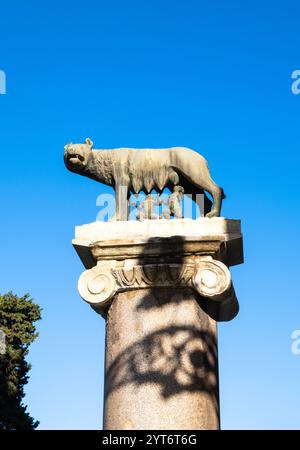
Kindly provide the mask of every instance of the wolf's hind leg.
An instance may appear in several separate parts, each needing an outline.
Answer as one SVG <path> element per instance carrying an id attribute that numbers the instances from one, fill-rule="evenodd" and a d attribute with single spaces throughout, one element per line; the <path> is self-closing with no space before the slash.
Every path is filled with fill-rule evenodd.
<path id="1" fill-rule="evenodd" d="M 206 217 L 219 217 L 220 215 L 222 200 L 223 195 L 222 190 L 222 189 L 213 182 L 212 182 L 210 186 L 207 188 L 205 188 L 206 191 L 210 193 L 213 199 L 213 205 L 211 211 L 204 216 Z"/>

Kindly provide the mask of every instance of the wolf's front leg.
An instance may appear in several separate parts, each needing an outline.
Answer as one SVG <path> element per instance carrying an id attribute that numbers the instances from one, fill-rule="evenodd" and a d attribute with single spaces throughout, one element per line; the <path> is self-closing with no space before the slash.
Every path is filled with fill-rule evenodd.
<path id="1" fill-rule="evenodd" d="M 129 186 L 124 183 L 120 184 L 116 184 L 115 190 L 116 194 L 116 212 L 115 216 L 116 220 L 123 221 L 129 220 L 128 219 L 128 187 Z"/>

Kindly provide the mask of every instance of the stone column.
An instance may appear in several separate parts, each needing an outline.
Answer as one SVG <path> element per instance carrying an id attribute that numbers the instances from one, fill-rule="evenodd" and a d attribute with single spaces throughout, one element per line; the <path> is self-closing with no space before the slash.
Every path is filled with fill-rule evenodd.
<path id="1" fill-rule="evenodd" d="M 104 428 L 108 430 L 121 429 L 174 429 L 219 429 L 218 359 L 217 342 L 217 320 L 231 320 L 238 313 L 238 304 L 233 287 L 228 266 L 243 263 L 242 240 L 239 221 L 216 218 L 210 219 L 202 218 L 194 221 L 187 219 L 105 223 L 97 222 L 76 228 L 76 236 L 73 243 L 87 270 L 80 277 L 78 286 L 81 297 L 106 319 L 106 355 L 105 384 Z"/>

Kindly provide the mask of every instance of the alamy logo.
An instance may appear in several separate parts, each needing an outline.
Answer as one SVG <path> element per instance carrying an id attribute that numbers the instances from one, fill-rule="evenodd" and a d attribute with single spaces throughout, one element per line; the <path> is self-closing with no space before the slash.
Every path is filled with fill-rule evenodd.
<path id="1" fill-rule="evenodd" d="M 291 347 L 291 350 L 294 355 L 299 355 L 300 353 L 300 330 L 294 330 L 291 335 L 291 339 L 293 340 Z"/>
<path id="2" fill-rule="evenodd" d="M 141 193 L 130 196 L 129 201 L 125 201 L 125 203 L 120 202 L 120 210 L 124 209 L 129 220 L 142 220 L 146 219 L 149 212 L 149 208 L 146 212 L 146 203 L 152 202 L 153 208 L 151 212 L 151 218 L 162 219 L 170 219 L 170 210 L 168 206 L 168 201 L 169 195 L 166 193 L 160 194 L 152 194 L 147 196 L 144 194 Z M 194 195 L 190 194 L 184 194 L 182 197 L 180 211 L 182 208 L 182 216 L 188 218 L 197 219 L 203 215 L 205 202 L 204 194 L 198 194 Z M 101 207 L 97 214 L 96 221 L 109 221 L 115 219 L 116 205 L 116 200 L 114 194 L 100 194 L 96 200 L 96 206 Z M 120 190 L 127 190 L 127 186 L 120 186 Z M 119 195 L 120 199 L 126 199 L 127 195 Z"/>
<path id="3" fill-rule="evenodd" d="M 0 94 L 4 95 L 5 93 L 6 95 L 6 75 L 4 71 L 2 70 L 0 70 Z"/>
<path id="4" fill-rule="evenodd" d="M 292 73 L 291 77 L 294 81 L 295 80 L 292 84 L 291 89 L 293 94 L 296 95 L 300 94 L 300 70 L 294 70 Z"/>

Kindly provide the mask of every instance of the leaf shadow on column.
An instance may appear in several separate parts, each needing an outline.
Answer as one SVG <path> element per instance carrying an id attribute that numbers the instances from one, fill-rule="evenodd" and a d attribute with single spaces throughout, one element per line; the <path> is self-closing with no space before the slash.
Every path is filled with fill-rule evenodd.
<path id="1" fill-rule="evenodd" d="M 106 372 L 106 397 L 116 390 L 128 384 L 140 386 L 146 383 L 154 383 L 160 387 L 160 395 L 166 399 L 181 392 L 206 392 L 212 400 L 218 414 L 218 381 L 216 377 L 218 364 L 217 357 L 217 344 L 215 336 L 207 331 L 199 331 L 196 327 L 185 325 L 166 327 L 149 334 L 124 350 L 113 362 Z"/>

